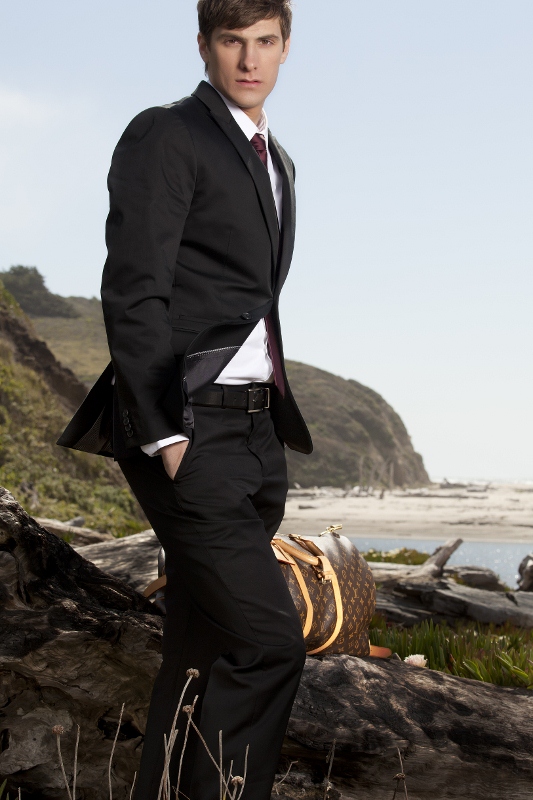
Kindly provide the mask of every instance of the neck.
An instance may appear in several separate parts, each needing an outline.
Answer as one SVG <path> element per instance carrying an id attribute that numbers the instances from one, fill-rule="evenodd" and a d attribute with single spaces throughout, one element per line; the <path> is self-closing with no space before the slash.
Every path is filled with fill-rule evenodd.
<path id="1" fill-rule="evenodd" d="M 249 109 L 250 108 L 244 108 L 240 107 L 243 112 L 253 121 L 256 126 L 258 126 L 262 116 L 263 112 L 263 106 L 253 108 Z"/>

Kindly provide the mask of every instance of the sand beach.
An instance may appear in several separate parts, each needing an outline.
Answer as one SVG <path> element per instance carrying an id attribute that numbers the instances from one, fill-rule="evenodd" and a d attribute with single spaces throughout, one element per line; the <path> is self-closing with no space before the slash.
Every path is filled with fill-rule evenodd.
<path id="1" fill-rule="evenodd" d="M 328 487 L 317 489 L 290 489 L 284 520 L 280 532 L 285 533 L 310 534 L 319 532 L 332 524 L 343 524 L 343 535 L 358 538 L 396 538 L 408 543 L 409 539 L 422 539 L 439 540 L 459 537 L 467 541 L 507 543 L 533 543 L 533 484 L 491 484 L 451 484 L 445 488 L 438 484 L 423 489 L 364 492 L 356 489 L 349 492 Z"/>

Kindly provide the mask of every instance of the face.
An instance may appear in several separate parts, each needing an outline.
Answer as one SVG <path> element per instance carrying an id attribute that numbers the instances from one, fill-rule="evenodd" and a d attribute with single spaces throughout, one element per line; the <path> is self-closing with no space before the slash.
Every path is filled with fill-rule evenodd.
<path id="1" fill-rule="evenodd" d="M 276 84 L 280 65 L 284 63 L 289 52 L 290 40 L 283 43 L 279 18 L 261 21 L 245 29 L 231 30 L 219 27 L 214 29 L 209 45 L 201 33 L 197 35 L 201 57 L 206 64 L 209 78 L 213 86 L 242 109 L 257 123 L 265 100 Z"/>

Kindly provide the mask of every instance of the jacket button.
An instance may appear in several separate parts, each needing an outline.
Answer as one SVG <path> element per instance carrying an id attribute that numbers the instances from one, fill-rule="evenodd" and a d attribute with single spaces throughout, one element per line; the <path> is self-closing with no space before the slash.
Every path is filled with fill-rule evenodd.
<path id="1" fill-rule="evenodd" d="M 130 415 L 129 414 L 128 410 L 124 410 L 123 413 L 123 417 L 126 418 Z"/>
<path id="2" fill-rule="evenodd" d="M 251 317 L 251 313 L 249 312 L 245 312 L 241 314 L 241 318 L 245 320 L 249 320 Z"/>
<path id="3" fill-rule="evenodd" d="M 128 423 L 126 423 L 125 426 L 126 431 L 131 431 L 132 429 L 131 425 Z"/>
<path id="4" fill-rule="evenodd" d="M 132 430 L 128 430 L 127 432 L 127 436 L 130 437 L 134 436 L 133 435 L 133 431 Z"/>

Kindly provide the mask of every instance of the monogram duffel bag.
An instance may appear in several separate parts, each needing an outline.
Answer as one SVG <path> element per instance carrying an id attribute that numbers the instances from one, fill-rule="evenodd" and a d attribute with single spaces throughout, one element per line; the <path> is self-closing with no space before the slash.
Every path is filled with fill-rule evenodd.
<path id="1" fill-rule="evenodd" d="M 345 654 L 360 656 L 387 657 L 392 653 L 389 649 L 371 646 L 369 642 L 369 627 L 375 608 L 375 584 L 370 567 L 350 540 L 338 533 L 340 525 L 330 527 L 318 536 L 276 535 L 272 541 L 272 547 L 277 559 L 300 617 L 308 655 Z M 161 549 L 159 556 L 159 578 L 145 589 L 144 596 L 151 600 L 164 611 L 164 588 L 166 581 L 164 570 L 164 554 Z"/>

